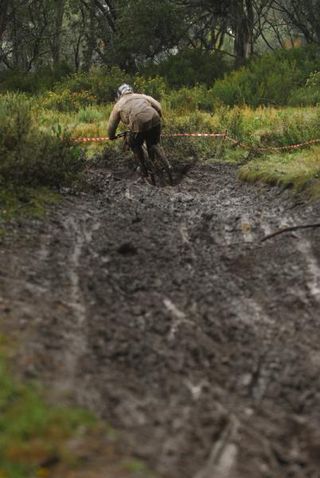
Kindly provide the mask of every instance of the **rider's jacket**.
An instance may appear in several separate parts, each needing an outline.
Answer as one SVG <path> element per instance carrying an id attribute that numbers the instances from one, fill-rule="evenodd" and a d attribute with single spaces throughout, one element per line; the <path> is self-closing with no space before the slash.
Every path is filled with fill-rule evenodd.
<path id="1" fill-rule="evenodd" d="M 109 138 L 113 139 L 120 120 L 133 132 L 142 132 L 147 131 L 160 124 L 162 112 L 160 103 L 150 96 L 134 93 L 127 93 L 120 98 L 115 105 L 111 113 L 108 124 L 108 134 Z"/>

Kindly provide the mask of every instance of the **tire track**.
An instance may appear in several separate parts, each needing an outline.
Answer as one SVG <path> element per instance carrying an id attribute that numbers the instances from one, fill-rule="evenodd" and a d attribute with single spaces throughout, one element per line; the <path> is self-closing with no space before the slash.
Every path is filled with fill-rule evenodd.
<path id="1" fill-rule="evenodd" d="M 62 395 L 72 392 L 75 401 L 90 408 L 122 432 L 124 445 L 146 460 L 155 470 L 170 478 L 266 478 L 316 476 L 318 443 L 312 427 L 320 425 L 318 413 L 320 392 L 318 341 L 318 314 L 320 294 L 320 271 L 317 252 L 317 235 L 309 231 L 260 243 L 261 236 L 282 226 L 296 224 L 305 216 L 319 216 L 319 204 L 292 208 L 292 199 L 272 188 L 261 189 L 238 182 L 234 168 L 227 165 L 207 165 L 195 167 L 177 188 L 153 188 L 124 175 L 113 179 L 112 171 L 92 170 L 90 181 L 97 185 L 98 193 L 68 198 L 45 223 L 28 225 L 26 237 L 5 246 L 8 253 L 0 255 L 0 265 L 5 272 L 0 291 L 11 304 L 10 325 L 23 323 L 28 335 L 19 353 L 26 358 L 33 354 L 33 373 Z"/>

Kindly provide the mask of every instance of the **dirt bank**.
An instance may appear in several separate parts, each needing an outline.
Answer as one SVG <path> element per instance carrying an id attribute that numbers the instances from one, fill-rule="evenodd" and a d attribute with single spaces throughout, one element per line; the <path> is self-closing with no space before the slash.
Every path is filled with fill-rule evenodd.
<path id="1" fill-rule="evenodd" d="M 1 277 L 1 307 L 8 328 L 15 330 L 22 341 L 17 362 L 23 373 L 48 383 L 57 396 L 72 396 L 71 400 L 88 407 L 123 432 L 124 443 L 163 476 L 173 478 L 320 477 L 320 363 L 319 340 L 320 279 L 319 250 L 320 228 L 283 234 L 261 244 L 261 238 L 280 227 L 318 221 L 320 206 L 301 203 L 275 188 L 243 184 L 237 180 L 235 167 L 221 164 L 194 166 L 179 186 L 172 188 L 156 188 L 137 181 L 134 175 L 125 175 L 120 167 L 96 168 L 89 173 L 89 180 L 95 184 L 95 192 L 68 196 L 45 221 L 30 221 L 16 227 L 2 240 L 0 261 Z"/>

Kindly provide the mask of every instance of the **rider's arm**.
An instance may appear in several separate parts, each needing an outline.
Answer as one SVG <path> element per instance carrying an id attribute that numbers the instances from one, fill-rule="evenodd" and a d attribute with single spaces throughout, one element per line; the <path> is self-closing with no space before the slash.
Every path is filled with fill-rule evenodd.
<path id="1" fill-rule="evenodd" d="M 158 113 L 161 117 L 162 115 L 162 109 L 160 103 L 152 97 L 147 95 L 144 95 L 151 105 Z"/>
<path id="2" fill-rule="evenodd" d="M 107 131 L 109 139 L 115 139 L 115 133 L 121 118 L 120 117 L 120 112 L 117 107 L 117 105 L 115 105 L 113 109 L 109 118 Z"/>

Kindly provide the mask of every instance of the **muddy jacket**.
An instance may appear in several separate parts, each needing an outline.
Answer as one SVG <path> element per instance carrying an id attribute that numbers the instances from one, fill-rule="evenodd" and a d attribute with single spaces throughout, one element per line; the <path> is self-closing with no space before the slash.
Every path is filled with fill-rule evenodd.
<path id="1" fill-rule="evenodd" d="M 160 103 L 151 97 L 143 94 L 127 93 L 120 98 L 115 105 L 110 116 L 108 126 L 108 134 L 109 138 L 113 139 L 120 120 L 133 132 L 144 132 L 160 124 L 162 112 Z"/>

